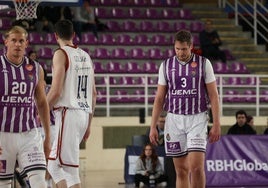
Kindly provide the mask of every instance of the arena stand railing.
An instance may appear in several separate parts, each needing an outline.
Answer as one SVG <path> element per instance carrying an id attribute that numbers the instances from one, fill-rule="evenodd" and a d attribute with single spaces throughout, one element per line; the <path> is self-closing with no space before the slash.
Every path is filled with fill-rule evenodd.
<path id="1" fill-rule="evenodd" d="M 96 84 L 98 95 L 97 100 L 96 111 L 103 111 L 102 116 L 113 116 L 112 111 L 116 110 L 120 111 L 119 115 L 123 115 L 126 112 L 136 109 L 145 109 L 145 116 L 150 116 L 157 87 L 157 74 L 96 74 Z M 266 115 L 265 113 L 268 108 L 268 85 L 267 83 L 268 75 L 238 74 L 216 74 L 218 88 L 220 99 L 221 115 L 225 116 L 228 109 L 232 109 L 236 110 L 241 109 L 247 109 L 254 112 L 254 115 L 259 116 Z"/>

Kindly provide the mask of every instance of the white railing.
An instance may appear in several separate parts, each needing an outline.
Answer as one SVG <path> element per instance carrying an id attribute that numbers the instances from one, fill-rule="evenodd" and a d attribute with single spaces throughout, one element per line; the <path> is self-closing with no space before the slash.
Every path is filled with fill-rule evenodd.
<path id="1" fill-rule="evenodd" d="M 239 19 L 241 19 L 247 23 L 253 31 L 254 43 L 256 45 L 257 45 L 257 41 L 258 35 L 264 40 L 268 43 L 268 38 L 265 34 L 264 35 L 262 30 L 264 30 L 266 34 L 267 32 L 268 34 L 268 27 L 267 29 L 268 20 L 266 17 L 268 10 L 263 4 L 263 1 L 259 0 L 253 0 L 252 3 L 247 0 L 244 0 L 245 3 L 241 3 L 239 0 L 234 0 L 233 2 L 235 3 L 232 3 L 228 0 L 218 0 L 218 4 L 220 8 L 224 8 L 227 6 L 232 9 L 233 12 L 234 10 L 235 24 L 239 26 Z M 253 20 L 253 23 L 252 23 L 248 20 Z M 247 16 L 247 17 L 243 14 L 244 12 Z"/>
<path id="2" fill-rule="evenodd" d="M 106 116 L 111 116 L 111 111 L 114 109 L 119 109 L 126 112 L 128 109 L 139 108 L 145 109 L 145 116 L 148 116 L 153 104 L 155 93 L 157 86 L 157 74 L 96 74 L 96 83 L 98 94 L 96 109 L 104 109 L 106 112 Z M 236 109 L 240 108 L 251 109 L 255 109 L 255 115 L 259 117 L 262 111 L 267 111 L 268 107 L 268 75 L 264 75 L 238 74 L 234 75 L 230 74 L 220 74 L 215 76 L 217 77 L 218 89 L 220 97 L 221 115 L 224 116 L 224 111 L 229 108 Z M 154 80 L 154 82 L 148 81 L 149 80 Z M 116 83 L 112 83 L 115 79 Z M 133 83 L 129 83 L 131 79 Z M 125 94 L 121 92 L 125 90 Z M 127 78 L 131 78 L 128 81 Z M 118 95 L 117 91 L 120 91 Z"/>

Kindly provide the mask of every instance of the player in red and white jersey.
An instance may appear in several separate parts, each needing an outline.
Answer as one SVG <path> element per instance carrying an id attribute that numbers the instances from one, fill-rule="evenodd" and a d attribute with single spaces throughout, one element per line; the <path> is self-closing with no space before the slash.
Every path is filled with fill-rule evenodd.
<path id="1" fill-rule="evenodd" d="M 157 92 L 154 102 L 151 125 L 150 140 L 153 144 L 158 145 L 158 133 L 156 127 L 158 117 L 163 110 L 167 111 L 167 114 L 164 133 L 165 137 L 165 150 L 167 156 L 172 156 L 177 175 L 176 182 L 176 188 L 188 188 L 192 187 L 205 188 L 205 172 L 204 167 L 206 146 L 207 142 L 208 108 L 210 103 L 213 115 L 213 125 L 209 133 L 209 141 L 212 143 L 218 141 L 221 133 L 220 126 L 219 99 L 214 72 L 211 64 L 209 60 L 196 54 L 190 53 L 193 46 L 191 33 L 185 30 L 181 30 L 175 34 L 174 48 L 176 55 L 165 60 L 161 65 L 159 69 L 159 74 Z"/>
<path id="2" fill-rule="evenodd" d="M 57 186 L 62 188 L 65 187 L 80 188 L 81 184 L 79 176 L 79 145 L 82 140 L 87 140 L 90 133 L 90 127 L 95 107 L 96 99 L 96 92 L 94 75 L 93 64 L 89 55 L 84 51 L 73 44 L 73 40 L 74 34 L 72 22 L 65 20 L 61 20 L 55 24 L 55 36 L 60 47 L 60 48 L 56 50 L 53 57 L 52 78 L 52 82 L 51 87 L 47 95 L 47 97 L 51 110 L 53 107 L 55 114 L 55 125 L 57 129 L 55 140 L 53 144 L 48 163 L 48 170 Z"/>

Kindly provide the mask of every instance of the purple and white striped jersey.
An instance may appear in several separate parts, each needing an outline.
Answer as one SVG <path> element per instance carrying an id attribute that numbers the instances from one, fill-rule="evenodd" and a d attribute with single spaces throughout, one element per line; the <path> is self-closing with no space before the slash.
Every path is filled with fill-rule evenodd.
<path id="1" fill-rule="evenodd" d="M 179 61 L 176 56 L 170 58 L 163 62 L 163 68 L 164 74 L 167 84 L 167 94 L 165 104 L 165 110 L 171 113 L 177 114 L 190 115 L 195 114 L 206 111 L 208 108 L 208 102 L 209 102 L 206 88 L 205 79 L 205 72 L 206 60 L 204 57 L 192 54 L 191 58 L 188 62 L 184 63 Z"/>
<path id="2" fill-rule="evenodd" d="M 0 96 L 0 132 L 24 132 L 37 127 L 36 117 L 36 113 L 34 99 L 34 94 L 36 86 L 38 82 L 39 74 L 39 63 L 32 61 L 26 57 L 23 58 L 23 62 L 19 65 L 15 65 L 8 61 L 5 55 L 1 55 L 0 58 Z"/>

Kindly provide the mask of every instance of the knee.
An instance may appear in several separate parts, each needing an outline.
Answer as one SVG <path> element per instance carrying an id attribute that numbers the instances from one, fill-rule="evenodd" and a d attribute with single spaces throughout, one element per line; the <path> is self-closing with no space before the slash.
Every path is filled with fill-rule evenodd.
<path id="1" fill-rule="evenodd" d="M 44 170 L 34 170 L 36 171 L 31 171 L 27 174 L 29 179 L 30 185 L 32 187 L 46 188 L 45 173 L 47 172 Z"/>
<path id="2" fill-rule="evenodd" d="M 11 188 L 12 182 L 11 180 L 1 180 L 0 183 L 0 187 L 3 188 Z"/>

